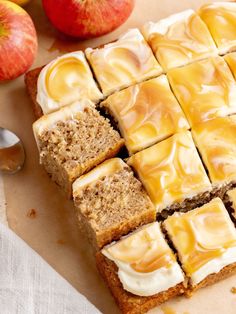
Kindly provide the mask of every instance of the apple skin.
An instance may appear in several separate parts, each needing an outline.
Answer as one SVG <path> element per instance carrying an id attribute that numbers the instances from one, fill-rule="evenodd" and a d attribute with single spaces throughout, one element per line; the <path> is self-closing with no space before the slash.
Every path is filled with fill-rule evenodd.
<path id="1" fill-rule="evenodd" d="M 46 14 L 53 25 L 62 32 L 70 36 L 82 39 L 86 39 L 100 36 L 110 32 L 125 22 L 130 15 L 134 7 L 135 0 L 43 0 L 43 6 Z"/>
<path id="2" fill-rule="evenodd" d="M 26 72 L 32 64 L 35 58 L 37 50 L 37 37 L 35 28 L 31 18 L 26 11 L 14 3 L 6 0 L 0 0 L 0 82 L 11 80 Z"/>

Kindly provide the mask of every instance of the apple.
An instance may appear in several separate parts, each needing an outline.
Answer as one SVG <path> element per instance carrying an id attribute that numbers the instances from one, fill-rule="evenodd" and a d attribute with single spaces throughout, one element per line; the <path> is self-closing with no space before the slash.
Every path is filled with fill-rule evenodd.
<path id="1" fill-rule="evenodd" d="M 24 6 L 30 2 L 32 0 L 10 0 L 10 1 L 15 3 L 20 6 Z"/>
<path id="2" fill-rule="evenodd" d="M 43 6 L 46 14 L 53 25 L 62 32 L 70 36 L 85 39 L 100 36 L 110 32 L 125 22 L 131 13 L 134 7 L 135 0 L 43 0 Z"/>
<path id="3" fill-rule="evenodd" d="M 26 11 L 19 6 L 12 2 L 4 0 L 0 0 L 0 82 L 10 80 L 15 78 L 26 72 L 32 64 L 35 58 L 37 50 L 37 37 L 35 28 L 31 18 Z"/>

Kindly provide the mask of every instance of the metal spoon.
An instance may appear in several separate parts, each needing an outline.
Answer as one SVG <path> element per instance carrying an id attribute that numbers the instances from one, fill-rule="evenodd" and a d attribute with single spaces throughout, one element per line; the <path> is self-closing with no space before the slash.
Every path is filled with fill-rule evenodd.
<path id="1" fill-rule="evenodd" d="M 25 159 L 25 154 L 23 145 L 21 141 L 16 135 L 16 134 L 6 129 L 0 127 L 0 172 L 8 173 L 11 174 L 15 173 L 21 169 L 23 167 Z"/>

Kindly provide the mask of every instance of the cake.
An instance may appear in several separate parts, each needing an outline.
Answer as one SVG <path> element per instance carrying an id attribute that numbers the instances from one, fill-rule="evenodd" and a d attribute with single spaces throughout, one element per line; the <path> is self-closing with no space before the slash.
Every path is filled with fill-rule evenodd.
<path id="1" fill-rule="evenodd" d="M 213 38 L 219 50 L 220 54 L 224 54 L 228 52 L 236 49 L 236 38 L 235 34 L 236 32 L 236 25 L 235 21 L 236 17 L 236 2 L 214 2 L 203 6 L 199 9 L 198 13 L 208 27 Z"/>
<path id="2" fill-rule="evenodd" d="M 133 172 L 123 160 L 119 158 L 112 158 L 104 162 L 86 174 L 77 179 L 73 184 L 73 196 L 78 218 L 83 228 L 86 232 L 95 250 L 100 249 L 105 245 L 117 239 L 135 229 L 139 226 L 156 220 L 155 209 L 151 201 L 142 185 L 134 176 Z"/>
<path id="3" fill-rule="evenodd" d="M 120 137 L 117 131 L 112 128 L 107 120 L 98 113 L 92 106 L 90 101 L 79 102 L 62 108 L 56 112 L 43 116 L 33 124 L 33 129 L 40 155 L 40 162 L 52 178 L 66 193 L 70 198 L 72 184 L 75 179 L 109 157 L 113 157 L 119 150 L 123 146 L 124 142 Z"/>
<path id="4" fill-rule="evenodd" d="M 140 228 L 126 237 L 103 248 L 101 252 L 97 253 L 96 259 L 98 268 L 101 274 L 112 293 L 122 313 L 129 314 L 138 314 L 147 312 L 150 309 L 184 292 L 184 275 L 176 260 L 175 256 L 168 245 L 162 233 L 158 222 L 154 222 Z"/>
<path id="5" fill-rule="evenodd" d="M 161 213 L 164 217 L 174 211 L 186 211 L 201 205 L 208 200 L 210 196 L 211 186 L 210 182 L 207 176 L 189 131 L 178 133 L 159 143 L 142 151 L 135 154 L 128 159 L 128 163 L 136 172 L 146 189 L 156 208 L 157 213 Z"/>
<path id="6" fill-rule="evenodd" d="M 168 72 L 168 77 L 171 86 L 189 121 L 192 126 L 206 120 L 213 119 L 220 116 L 224 116 L 229 114 L 236 113 L 236 84 L 233 76 L 227 64 L 222 57 L 217 56 L 212 58 L 205 59 L 180 68 L 173 69 Z"/>
<path id="7" fill-rule="evenodd" d="M 228 65 L 235 79 L 236 79 L 236 52 L 231 52 L 233 53 L 228 53 L 228 54 L 224 56 L 224 58 Z"/>
<path id="8" fill-rule="evenodd" d="M 41 109 L 43 114 L 47 114 L 57 110 L 66 105 L 72 104 L 77 101 L 86 100 L 90 100 L 95 103 L 104 98 L 94 79 L 89 66 L 82 51 L 77 51 L 75 52 L 69 53 L 57 58 L 42 68 L 31 71 L 25 75 L 29 93 L 34 103 L 34 104 L 38 111 Z"/>
<path id="9" fill-rule="evenodd" d="M 116 41 L 105 45 L 101 48 L 87 48 L 85 51 L 87 57 L 95 74 L 95 76 L 101 88 L 104 95 L 106 96 L 116 91 L 134 84 L 157 76 L 162 73 L 162 69 L 156 60 L 151 49 L 146 42 L 138 29 L 131 29 L 123 35 Z"/>
<path id="10" fill-rule="evenodd" d="M 191 295 L 193 291 L 205 286 L 212 284 L 236 272 L 236 230 L 224 205 L 220 198 L 216 198 L 206 204 L 186 213 L 175 213 L 164 221 L 163 226 L 177 251 L 177 254 L 183 269 L 188 279 L 188 289 L 186 289 L 186 294 Z"/>
<path id="11" fill-rule="evenodd" d="M 120 131 L 125 140 L 125 143 L 130 155 L 136 152 L 144 149 L 180 131 L 187 130 L 189 125 L 182 110 L 170 89 L 168 81 L 165 75 L 162 75 L 158 77 L 135 85 L 121 91 L 117 92 L 110 96 L 104 101 L 100 105 L 105 108 L 117 123 Z"/>
<path id="12" fill-rule="evenodd" d="M 208 172 L 210 179 L 215 190 L 219 190 L 219 196 L 223 197 L 225 192 L 235 185 L 236 181 L 236 114 L 231 116 L 225 117 L 207 121 L 193 127 L 192 131 L 193 137 Z"/>
<path id="13" fill-rule="evenodd" d="M 185 11 L 172 15 L 155 23 L 151 22 L 146 23 L 142 28 L 142 32 L 145 38 L 150 45 L 157 59 L 165 71 L 167 71 L 172 68 L 182 66 L 195 61 L 201 59 L 217 54 L 217 49 L 207 27 L 198 15 L 192 10 L 190 9 Z"/>

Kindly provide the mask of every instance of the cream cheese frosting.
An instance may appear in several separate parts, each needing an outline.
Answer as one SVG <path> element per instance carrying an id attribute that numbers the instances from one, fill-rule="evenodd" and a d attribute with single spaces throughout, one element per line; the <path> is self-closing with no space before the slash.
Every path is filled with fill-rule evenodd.
<path id="1" fill-rule="evenodd" d="M 37 102 L 41 107 L 44 115 L 59 109 L 76 101 L 84 100 L 88 99 L 95 103 L 104 97 L 103 96 L 95 82 L 89 66 L 82 51 L 69 53 L 57 58 L 44 67 L 40 73 L 37 84 Z"/>
<path id="2" fill-rule="evenodd" d="M 201 60 L 181 68 L 173 69 L 168 72 L 168 77 L 170 84 L 188 119 L 191 125 L 192 126 L 201 122 L 234 113 L 236 113 L 236 84 L 233 76 L 227 64 L 222 57 L 217 56 L 217 57 Z"/>
<path id="3" fill-rule="evenodd" d="M 120 37 L 117 41 L 107 44 L 102 48 L 95 48 L 97 49 L 87 48 L 85 52 L 104 94 L 108 95 L 117 90 L 153 77 L 157 76 L 162 73 L 162 69 L 156 60 L 151 49 L 146 42 L 138 29 L 130 29 L 129 31 Z"/>
<path id="4" fill-rule="evenodd" d="M 217 54 L 217 50 L 213 40 L 206 26 L 199 16 L 191 9 L 170 16 L 155 23 L 151 22 L 146 23 L 142 28 L 142 32 L 145 38 L 150 45 L 162 67 L 166 71 L 172 68 L 182 66 L 191 62 Z"/>
<path id="5" fill-rule="evenodd" d="M 127 147 L 130 154 L 132 154 L 156 143 L 179 131 L 188 129 L 189 125 L 180 106 L 170 89 L 168 81 L 165 75 L 161 75 L 161 76 L 133 86 L 118 92 L 108 97 L 101 105 L 107 108 L 118 123 L 120 131 L 125 140 L 126 147 Z"/>
<path id="6" fill-rule="evenodd" d="M 236 52 L 231 52 L 233 53 L 230 53 L 224 56 L 224 58 L 228 65 L 235 79 L 236 79 Z"/>
<path id="7" fill-rule="evenodd" d="M 135 170 L 146 189 L 151 199 L 156 207 L 157 212 L 160 212 L 167 207 L 177 202 L 180 202 L 187 198 L 190 198 L 200 193 L 211 190 L 211 185 L 196 149 L 189 130 L 184 132 L 178 133 L 169 138 L 130 157 L 127 163 Z"/>
<path id="8" fill-rule="evenodd" d="M 193 137 L 209 173 L 210 178 L 213 184 L 224 184 L 236 179 L 236 114 L 231 116 L 222 118 L 219 118 L 202 123 L 193 127 L 192 131 Z"/>
<path id="9" fill-rule="evenodd" d="M 232 263 L 236 263 L 236 230 L 222 201 L 220 198 L 215 198 L 210 202 L 187 213 L 175 213 L 164 221 L 164 226 L 174 245 L 177 250 L 182 266 L 188 277 L 190 277 L 192 285 L 196 285 L 203 280 L 209 275 L 213 273 L 218 272 L 224 267 Z"/>
<path id="10" fill-rule="evenodd" d="M 236 31 L 236 2 L 214 2 L 203 6 L 199 9 L 198 13 L 208 27 L 215 42 L 219 50 L 220 54 L 224 54 L 229 51 L 232 51 L 236 49 L 236 39 L 235 35 Z"/>
<path id="11" fill-rule="evenodd" d="M 124 289 L 136 295 L 143 296 L 150 296 L 167 290 L 184 281 L 184 276 L 182 271 L 176 260 L 174 255 L 164 238 L 158 222 L 154 222 L 138 229 L 134 232 L 118 241 L 107 246 L 101 252 L 118 266 L 118 276 L 122 284 Z"/>

